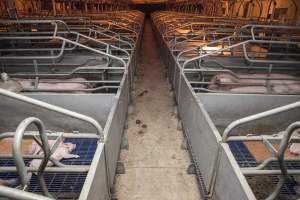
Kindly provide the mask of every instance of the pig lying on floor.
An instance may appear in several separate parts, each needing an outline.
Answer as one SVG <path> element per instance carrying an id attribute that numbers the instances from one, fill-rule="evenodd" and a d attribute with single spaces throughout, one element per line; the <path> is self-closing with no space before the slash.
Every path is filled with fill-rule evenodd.
<path id="1" fill-rule="evenodd" d="M 79 155 L 75 155 L 70 153 L 76 148 L 76 144 L 69 143 L 65 143 L 61 141 L 58 146 L 53 153 L 51 157 L 52 158 L 58 161 L 60 161 L 64 159 L 79 158 Z M 29 148 L 28 154 L 31 155 L 43 155 L 43 152 L 40 146 L 34 141 L 33 141 Z M 12 186 L 17 186 L 19 183 L 18 177 L 13 179 L 9 179 L 5 180 L 6 179 L 0 179 L 0 185 L 14 187 Z M 30 167 L 38 169 L 42 161 L 42 159 L 34 159 L 30 162 L 29 167 Z M 56 140 L 50 140 L 48 141 L 50 149 L 54 145 L 55 141 Z M 47 164 L 48 168 L 49 167 L 54 165 L 50 160 Z M 32 173 L 28 173 L 28 178 L 31 179 L 32 175 Z"/>
<path id="2" fill-rule="evenodd" d="M 38 85 L 37 89 L 42 90 L 81 90 L 88 89 L 89 87 L 89 85 L 84 83 L 75 83 L 63 82 L 65 81 L 83 82 L 87 81 L 86 79 L 82 78 L 73 78 L 71 79 L 61 80 L 61 82 L 56 82 L 51 83 L 51 81 L 59 81 L 59 79 L 47 79 L 47 81 L 50 81 L 46 83 L 42 82 L 38 83 Z M 35 88 L 33 83 L 34 81 L 35 80 L 21 79 L 13 79 L 16 81 L 20 83 L 24 89 L 33 89 Z"/>
<path id="3" fill-rule="evenodd" d="M 60 161 L 63 159 L 79 158 L 79 156 L 77 155 L 71 154 L 72 151 L 75 150 L 76 146 L 76 144 L 69 143 L 65 143 L 62 141 L 61 141 L 56 149 L 53 153 L 51 157 L 56 160 L 59 161 Z M 28 154 L 33 155 L 43 155 L 43 152 L 40 146 L 34 141 L 29 147 L 29 151 Z M 37 168 L 38 168 L 42 161 L 41 159 L 35 159 L 30 162 L 30 167 Z M 55 142 L 55 140 L 50 140 L 48 141 L 49 145 L 50 149 L 51 149 Z M 47 166 L 52 166 L 54 165 L 50 160 L 47 164 Z"/>
<path id="4" fill-rule="evenodd" d="M 266 74 L 252 74 L 241 76 L 246 79 L 239 79 L 230 74 L 226 73 L 220 73 L 216 75 L 210 80 L 215 84 L 209 86 L 208 89 L 215 90 L 224 90 L 232 92 L 251 93 L 264 93 L 268 92 L 267 86 L 262 85 L 268 83 L 262 78 L 273 78 L 273 80 L 269 80 L 268 82 L 272 91 L 275 93 L 293 93 L 300 92 L 300 85 L 298 81 L 292 80 L 275 80 L 278 79 L 296 79 L 296 77 L 291 75 L 283 74 L 272 74 L 269 76 Z M 235 86 L 229 84 L 236 84 L 234 83 L 240 84 L 244 84 L 245 86 L 241 85 Z M 251 86 L 251 84 L 262 84 L 257 86 Z"/>
<path id="5" fill-rule="evenodd" d="M 82 82 L 86 82 L 87 80 L 83 78 L 74 78 L 70 79 L 66 79 L 62 80 L 58 79 L 44 79 L 50 82 L 40 82 L 39 82 L 36 89 L 49 91 L 54 90 L 52 91 L 59 90 L 74 90 L 76 93 L 76 90 L 83 90 L 88 89 L 90 85 L 86 83 L 79 83 Z M 34 82 L 34 80 L 27 79 L 11 78 L 5 73 L 1 73 L 0 76 L 0 88 L 15 92 L 20 92 L 25 89 L 31 89 L 31 90 L 35 89 Z M 62 81 L 60 82 L 55 82 L 57 81 Z"/>
<path id="6" fill-rule="evenodd" d="M 79 155 L 75 155 L 70 153 L 74 150 L 75 150 L 76 146 L 76 144 L 69 143 L 65 143 L 62 141 L 61 141 L 58 146 L 55 150 L 51 156 L 51 158 L 56 159 L 54 160 L 60 161 L 63 159 L 79 158 Z M 34 141 L 31 145 L 30 145 L 28 154 L 33 155 L 43 155 L 43 152 L 40 146 Z M 38 169 L 42 161 L 42 159 L 34 159 L 30 162 L 29 167 L 31 167 L 37 169 Z M 55 140 L 48 140 L 48 142 L 50 149 L 51 149 L 55 142 Z M 53 166 L 55 164 L 48 160 L 47 167 Z M 31 179 L 32 175 L 32 173 L 28 173 L 28 178 Z"/>

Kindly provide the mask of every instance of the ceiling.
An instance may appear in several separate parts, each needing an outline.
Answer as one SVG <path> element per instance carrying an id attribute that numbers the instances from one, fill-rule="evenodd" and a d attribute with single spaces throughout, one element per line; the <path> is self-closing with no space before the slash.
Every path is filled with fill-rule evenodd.
<path id="1" fill-rule="evenodd" d="M 185 0 L 130 0 L 131 3 L 136 4 L 155 4 L 169 2 L 176 2 L 187 1 Z"/>
<path id="2" fill-rule="evenodd" d="M 163 3 L 168 1 L 166 0 L 132 0 L 130 1 L 134 4 L 144 4 L 159 3 Z"/>

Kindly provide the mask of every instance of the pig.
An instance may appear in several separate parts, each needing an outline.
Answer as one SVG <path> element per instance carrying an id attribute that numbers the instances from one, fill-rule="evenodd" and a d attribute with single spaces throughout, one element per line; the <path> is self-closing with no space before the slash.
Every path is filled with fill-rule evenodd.
<path id="1" fill-rule="evenodd" d="M 76 148 L 76 144 L 69 143 L 65 143 L 62 141 L 61 141 L 56 149 L 50 157 L 58 161 L 64 159 L 78 158 L 81 156 L 72 154 L 70 153 Z M 35 142 L 34 142 L 30 145 L 28 153 L 31 155 L 43 155 L 43 152 L 40 146 Z M 37 170 L 42 162 L 42 159 L 34 159 L 30 162 L 29 166 Z M 48 142 L 50 149 L 54 145 L 55 141 L 53 140 L 48 140 Z M 47 167 L 50 167 L 54 165 L 55 164 L 48 160 Z M 30 180 L 32 176 L 32 173 L 28 173 L 28 179 Z"/>
<path id="2" fill-rule="evenodd" d="M 290 75 L 284 74 L 269 74 L 271 75 L 263 74 L 256 74 L 242 75 L 240 80 L 237 78 L 230 74 L 226 73 L 219 73 L 213 77 L 211 81 L 217 83 L 264 83 L 267 81 L 258 78 L 271 78 L 276 79 L 274 78 L 288 79 L 292 79 L 296 77 Z M 278 84 L 293 84 L 296 82 L 292 80 L 270 80 L 271 83 Z M 242 79 L 243 78 L 251 78 L 249 79 Z"/>
<path id="3" fill-rule="evenodd" d="M 34 141 L 29 145 L 28 150 L 28 154 L 31 155 L 40 155 L 40 154 L 42 150 L 40 146 Z M 48 140 L 48 144 L 50 148 L 55 144 L 55 140 Z"/>
<path id="4" fill-rule="evenodd" d="M 245 87 L 238 87 L 230 89 L 231 92 L 248 93 L 265 93 L 267 92 L 267 88 L 263 86 L 247 86 Z"/>
<path id="5" fill-rule="evenodd" d="M 87 84 L 79 83 L 71 83 L 63 82 L 64 80 L 60 80 L 63 81 L 59 83 L 46 83 L 42 82 L 38 83 L 38 87 L 37 88 L 41 90 L 83 90 L 88 88 L 88 86 Z M 34 80 L 22 79 L 13 79 L 19 82 L 22 86 L 23 88 L 28 89 L 34 89 Z M 71 79 L 66 79 L 65 81 L 86 81 L 86 79 L 82 78 L 75 78 Z M 47 81 L 57 81 L 59 80 L 51 79 L 47 79 Z"/>
<path id="6" fill-rule="evenodd" d="M 291 93 L 300 92 L 300 84 L 293 80 L 274 80 L 275 78 L 286 79 L 293 79 L 297 77 L 285 74 L 269 74 L 271 75 L 263 74 L 253 74 L 245 75 L 241 76 L 241 79 L 237 78 L 230 74 L 226 73 L 220 73 L 211 78 L 211 82 L 216 83 L 214 84 L 209 86 L 209 89 L 217 90 L 220 89 L 229 91 L 233 92 L 252 93 L 265 93 L 268 91 L 266 86 L 250 86 L 250 84 L 266 84 L 267 82 L 266 80 L 260 79 L 258 78 L 265 78 L 269 77 L 274 79 L 273 80 L 269 80 L 268 84 L 269 83 L 272 91 L 276 93 Z M 222 84 L 231 84 L 229 83 L 234 83 L 249 84 L 249 86 L 233 86 L 235 85 L 222 86 Z M 242 79 L 244 78 L 251 78 L 249 79 Z"/>
<path id="7" fill-rule="evenodd" d="M 273 90 L 277 93 L 299 93 L 300 91 L 300 85 L 298 84 L 288 84 L 286 85 L 275 85 L 273 88 Z"/>
<path id="8" fill-rule="evenodd" d="M 211 80 L 211 82 L 218 84 L 219 83 L 235 83 L 239 82 L 238 79 L 237 79 L 233 76 L 230 74 L 224 73 L 220 73 L 214 76 L 213 77 Z"/>
<path id="9" fill-rule="evenodd" d="M 76 155 L 70 153 L 76 148 L 76 144 L 69 143 L 65 143 L 62 141 L 61 141 L 56 149 L 51 156 L 54 159 L 58 161 L 64 159 L 79 158 L 79 155 Z M 43 155 L 43 152 L 40 146 L 35 142 L 34 142 L 30 145 L 29 149 L 28 154 L 33 155 Z M 42 161 L 41 159 L 35 159 L 30 162 L 30 167 L 38 168 Z M 48 141 L 50 148 L 54 145 L 55 141 L 54 140 L 50 140 Z M 53 166 L 53 164 L 50 160 L 47 164 L 48 168 L 50 166 Z"/>
<path id="10" fill-rule="evenodd" d="M 79 158 L 81 156 L 72 154 L 70 153 L 76 148 L 76 144 L 69 143 L 65 143 L 61 141 L 56 149 L 51 156 L 53 158 L 59 161 L 63 159 Z M 29 155 L 43 155 L 43 152 L 40 146 L 34 141 L 29 147 L 28 152 Z M 18 178 L 14 178 L 12 179 L 0 179 L 0 185 L 5 186 L 9 186 L 11 187 L 16 186 L 20 183 Z M 34 159 L 30 162 L 29 166 L 33 168 L 38 169 L 42 161 L 41 159 Z M 55 140 L 49 140 L 48 143 L 50 147 L 50 148 L 55 144 Z M 50 160 L 47 164 L 48 168 L 49 167 L 54 165 Z M 28 177 L 30 181 L 31 178 L 33 173 L 28 173 Z"/>

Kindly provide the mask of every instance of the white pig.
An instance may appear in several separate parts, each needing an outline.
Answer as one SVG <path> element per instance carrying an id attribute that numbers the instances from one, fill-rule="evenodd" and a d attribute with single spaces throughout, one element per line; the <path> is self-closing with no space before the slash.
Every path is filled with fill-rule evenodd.
<path id="1" fill-rule="evenodd" d="M 51 157 L 59 161 L 63 159 L 78 158 L 79 158 L 79 155 L 75 155 L 70 153 L 76 148 L 76 144 L 68 143 L 63 143 L 63 141 L 62 140 L 54 152 Z M 43 155 L 43 152 L 40 146 L 34 141 L 29 147 L 28 154 L 33 155 Z M 18 178 L 13 178 L 11 179 L 0 179 L 0 185 L 14 187 L 12 186 L 16 186 L 20 183 Z M 29 166 L 33 168 L 38 169 L 42 161 L 41 159 L 34 159 L 30 162 Z M 48 140 L 48 141 L 50 148 L 54 145 L 55 141 L 56 140 Z M 50 160 L 47 164 L 48 167 L 54 165 Z M 28 177 L 30 181 L 32 175 L 32 173 L 28 173 Z"/>
<path id="2" fill-rule="evenodd" d="M 58 161 L 64 159 L 78 158 L 81 156 L 72 154 L 70 153 L 76 148 L 76 144 L 68 143 L 63 143 L 63 141 L 61 141 L 56 149 L 50 157 Z M 29 148 L 29 152 L 27 152 L 31 155 L 43 155 L 43 152 L 40 146 L 34 141 L 30 146 Z M 35 169 L 38 169 L 42 161 L 42 159 L 34 159 L 30 162 L 29 166 Z M 54 145 L 55 141 L 56 140 L 48 140 L 48 142 L 50 149 Z M 47 164 L 48 168 L 49 167 L 54 165 L 50 160 Z M 28 173 L 28 179 L 30 180 L 32 176 L 32 173 Z"/>
<path id="3" fill-rule="evenodd" d="M 267 92 L 267 88 L 263 86 L 248 86 L 244 87 L 237 87 L 229 90 L 232 92 L 247 93 L 265 93 Z"/>
<path id="4" fill-rule="evenodd" d="M 235 83 L 248 84 L 265 84 L 268 82 L 267 81 L 260 78 L 264 78 L 268 78 L 267 77 L 275 79 L 277 78 L 282 79 L 292 79 L 297 77 L 285 74 L 273 74 L 269 75 L 265 74 L 258 74 L 240 75 L 241 79 L 239 79 L 235 77 L 230 74 L 224 73 L 220 73 L 216 75 L 210 80 L 216 84 L 214 84 L 209 86 L 209 89 L 213 89 L 217 90 L 220 89 L 227 90 L 232 92 L 253 93 L 266 93 L 267 91 L 267 87 L 263 86 L 220 86 L 218 85 L 225 84 Z M 291 93 L 300 92 L 300 84 L 296 83 L 296 81 L 292 80 L 271 80 L 267 83 L 269 83 L 272 89 L 275 93 Z M 246 78 L 251 78 L 249 79 Z"/>
<path id="5" fill-rule="evenodd" d="M 75 155 L 70 153 L 76 148 L 76 144 L 68 143 L 63 143 L 63 141 L 61 141 L 56 149 L 53 153 L 51 157 L 56 160 L 59 161 L 63 159 L 79 158 L 79 155 Z M 34 141 L 29 147 L 28 154 L 31 155 L 43 155 L 43 152 L 40 146 Z M 0 185 L 7 186 L 15 186 L 19 184 L 19 182 L 18 178 L 14 178 L 10 179 L 0 179 Z M 41 159 L 34 159 L 30 162 L 29 166 L 33 168 L 38 169 L 42 161 Z M 54 145 L 55 141 L 56 140 L 48 140 L 48 141 L 50 148 Z M 54 165 L 50 160 L 47 164 L 48 168 L 49 167 Z M 32 176 L 32 173 L 28 173 L 29 180 Z"/>
<path id="6" fill-rule="evenodd" d="M 70 153 L 76 148 L 76 144 L 69 143 L 65 143 L 62 141 L 61 141 L 58 146 L 55 150 L 51 156 L 54 159 L 58 161 L 64 159 L 79 158 L 79 155 L 75 155 Z M 30 145 L 29 150 L 29 152 L 27 152 L 31 155 L 43 155 L 43 152 L 40 146 L 35 142 L 34 142 Z M 40 165 L 42 161 L 41 159 L 35 159 L 30 162 L 30 167 L 38 168 Z M 55 141 L 54 140 L 50 140 L 48 141 L 50 148 L 54 145 Z M 47 164 L 47 166 L 52 166 L 54 165 L 50 160 Z"/>
<path id="7" fill-rule="evenodd" d="M 46 83 L 42 82 L 38 83 L 38 87 L 37 88 L 41 90 L 83 90 L 88 88 L 88 85 L 83 83 L 71 83 L 63 82 L 64 80 L 60 80 L 63 81 L 59 83 Z M 35 81 L 34 80 L 22 79 L 13 79 L 17 81 L 21 84 L 23 88 L 28 89 L 34 89 L 34 84 L 31 84 Z M 86 79 L 82 78 L 74 78 L 72 79 L 66 79 L 65 81 L 75 81 L 73 82 L 80 81 L 86 81 Z M 47 79 L 47 81 L 59 81 L 59 79 Z"/>

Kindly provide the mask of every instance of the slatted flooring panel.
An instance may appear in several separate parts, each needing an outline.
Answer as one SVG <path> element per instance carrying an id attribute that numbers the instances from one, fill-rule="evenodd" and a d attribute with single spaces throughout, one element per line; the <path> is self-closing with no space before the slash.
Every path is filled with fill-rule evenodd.
<path id="1" fill-rule="evenodd" d="M 45 173 L 44 177 L 49 190 L 56 198 L 61 199 L 78 199 L 80 193 L 84 183 L 87 173 Z M 80 156 L 80 158 L 68 159 L 60 161 L 64 164 L 69 165 L 90 165 L 94 156 L 97 146 L 97 139 L 69 139 L 69 138 L 64 141 L 66 143 L 71 143 L 76 144 L 76 149 L 72 153 Z M 42 193 L 38 183 L 37 176 L 33 175 L 30 182 L 29 191 L 36 193 Z M 12 159 L 0 158 L 0 166 L 14 166 L 14 161 Z M 0 173 L 0 179 L 9 179 L 18 177 L 16 173 Z M 25 159 L 26 166 L 28 165 L 31 159 Z"/>
<path id="2" fill-rule="evenodd" d="M 229 144 L 230 148 L 240 167 L 254 167 L 258 165 L 258 162 L 256 161 L 254 157 L 243 142 L 237 141 L 230 141 Z M 297 184 L 293 179 L 291 179 L 285 184 L 284 185 L 281 190 L 280 195 L 284 196 L 295 195 L 296 195 L 296 193 L 294 189 Z M 300 169 L 300 163 L 298 162 L 288 162 L 287 166 L 289 170 L 290 169 Z M 270 169 L 279 169 L 277 161 L 273 161 L 265 168 Z M 279 176 L 273 175 L 271 176 L 273 184 L 276 185 L 279 180 Z"/>

